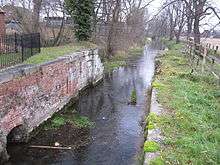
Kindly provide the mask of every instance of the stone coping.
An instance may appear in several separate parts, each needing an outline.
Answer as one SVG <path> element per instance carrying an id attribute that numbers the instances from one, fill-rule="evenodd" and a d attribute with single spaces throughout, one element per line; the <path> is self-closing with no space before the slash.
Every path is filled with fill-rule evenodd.
<path id="1" fill-rule="evenodd" d="M 41 70 L 41 68 L 47 66 L 64 61 L 65 61 L 68 63 L 75 61 L 79 58 L 81 57 L 85 57 L 86 55 L 90 55 L 94 54 L 89 52 L 95 51 L 94 55 L 95 54 L 98 53 L 98 48 L 93 48 L 95 49 L 87 49 L 80 51 L 67 54 L 63 56 L 61 56 L 53 60 L 49 61 L 39 64 L 21 64 L 17 65 L 4 69 L 0 71 L 0 84 L 2 84 L 10 81 L 16 78 L 32 74 Z"/>

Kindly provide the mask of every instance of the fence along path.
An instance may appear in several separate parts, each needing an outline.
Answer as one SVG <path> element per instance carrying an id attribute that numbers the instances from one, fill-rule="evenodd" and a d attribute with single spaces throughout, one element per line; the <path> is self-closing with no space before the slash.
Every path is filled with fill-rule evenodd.
<path id="1" fill-rule="evenodd" d="M 186 54 L 188 55 L 191 68 L 191 73 L 193 73 L 195 71 L 201 71 L 203 74 L 206 70 L 207 71 L 214 75 L 218 81 L 217 84 L 220 85 L 220 55 L 218 51 L 218 46 L 211 48 L 211 44 L 208 44 L 208 42 L 205 46 L 201 44 L 195 44 L 193 40 L 191 39 L 189 40 L 187 40 L 186 50 Z"/>
<path id="2" fill-rule="evenodd" d="M 21 63 L 30 57 L 38 53 L 40 53 L 41 46 L 40 41 L 40 35 L 39 33 L 23 34 L 18 34 L 14 33 L 16 34 L 0 36 L 0 69 L 15 65 Z"/>

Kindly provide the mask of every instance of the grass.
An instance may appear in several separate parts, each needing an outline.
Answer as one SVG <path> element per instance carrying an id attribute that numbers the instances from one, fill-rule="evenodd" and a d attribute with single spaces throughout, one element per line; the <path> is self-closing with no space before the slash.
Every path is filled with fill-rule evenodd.
<path id="1" fill-rule="evenodd" d="M 8 66 L 18 63 L 22 61 L 22 57 L 21 53 L 16 53 L 2 54 L 0 52 L 0 66 Z"/>
<path id="2" fill-rule="evenodd" d="M 144 152 L 155 152 L 160 150 L 160 146 L 157 142 L 153 141 L 145 141 L 144 146 Z"/>
<path id="3" fill-rule="evenodd" d="M 134 58 L 139 56 L 142 55 L 143 51 L 143 47 L 139 47 L 138 46 L 130 48 L 127 52 L 123 51 L 117 51 L 117 53 L 112 57 L 110 59 L 104 58 L 104 63 L 105 71 L 108 72 L 112 71 L 113 70 L 126 65 L 126 60 L 130 58 Z"/>
<path id="4" fill-rule="evenodd" d="M 53 60 L 61 56 L 63 56 L 70 53 L 79 51 L 85 49 L 98 47 L 96 45 L 88 42 L 79 42 L 81 43 L 77 43 L 60 46 L 54 47 L 45 47 L 41 48 L 41 53 L 35 55 L 26 60 L 24 63 L 29 64 L 38 64 Z"/>
<path id="5" fill-rule="evenodd" d="M 160 117 L 159 126 L 163 133 L 165 138 L 164 147 L 162 147 L 161 152 L 163 158 L 167 164 L 202 164 L 206 165 L 211 164 L 216 165 L 220 163 L 218 158 L 219 154 L 220 131 L 219 124 L 220 96 L 219 98 L 220 89 L 216 86 L 215 79 L 212 75 L 207 72 L 202 74 L 198 72 L 190 74 L 191 69 L 185 56 L 181 52 L 182 45 L 180 44 L 169 43 L 170 50 L 160 59 L 162 62 L 160 75 L 156 75 L 156 79 L 154 85 L 157 89 L 159 102 L 167 109 L 165 114 Z"/>

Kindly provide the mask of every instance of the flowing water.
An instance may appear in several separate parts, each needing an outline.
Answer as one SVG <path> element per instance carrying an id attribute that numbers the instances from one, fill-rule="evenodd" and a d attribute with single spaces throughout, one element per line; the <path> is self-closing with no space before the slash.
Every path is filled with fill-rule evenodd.
<path id="1" fill-rule="evenodd" d="M 52 133 L 46 132 L 43 136 L 38 135 L 34 138 L 38 145 L 44 142 L 49 144 L 53 141 L 56 141 L 57 136 L 65 141 L 65 145 L 71 145 L 72 143 L 85 144 L 75 150 L 60 150 L 38 149 L 31 149 L 26 146 L 32 144 L 21 145 L 9 146 L 8 150 L 11 156 L 10 161 L 6 164 L 19 165 L 47 164 L 78 165 L 125 165 L 138 164 L 138 157 L 143 145 L 143 129 L 141 124 L 146 113 L 146 89 L 150 84 L 154 71 L 154 57 L 158 54 L 156 50 L 145 46 L 144 55 L 137 59 L 130 59 L 128 62 L 128 66 L 119 68 L 111 73 L 105 75 L 103 82 L 93 88 L 90 88 L 81 93 L 77 102 L 73 105 L 69 106 L 69 109 L 76 109 L 79 114 L 87 117 L 95 123 L 95 127 L 85 131 L 72 130 L 67 126 L 63 127 L 61 133 L 55 135 Z M 135 89 L 137 94 L 137 105 L 128 105 L 132 89 Z"/>

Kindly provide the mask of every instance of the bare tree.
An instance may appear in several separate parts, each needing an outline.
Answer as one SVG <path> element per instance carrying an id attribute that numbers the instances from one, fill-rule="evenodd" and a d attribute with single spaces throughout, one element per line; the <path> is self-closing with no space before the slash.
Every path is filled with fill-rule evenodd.
<path id="1" fill-rule="evenodd" d="M 33 20 L 32 32 L 39 32 L 39 23 L 40 13 L 42 2 L 42 0 L 33 0 L 33 9 L 32 22 Z"/>
<path id="2" fill-rule="evenodd" d="M 209 15 L 208 11 L 212 11 L 217 17 L 220 20 L 219 14 L 216 11 L 216 7 L 212 6 L 210 2 L 207 0 L 182 0 L 186 5 L 187 9 L 188 7 L 187 18 L 188 16 L 190 20 L 192 18 L 194 23 L 193 24 L 193 28 L 194 40 L 195 44 L 199 44 L 200 42 L 200 24 L 201 20 L 205 18 L 208 14 Z"/>

